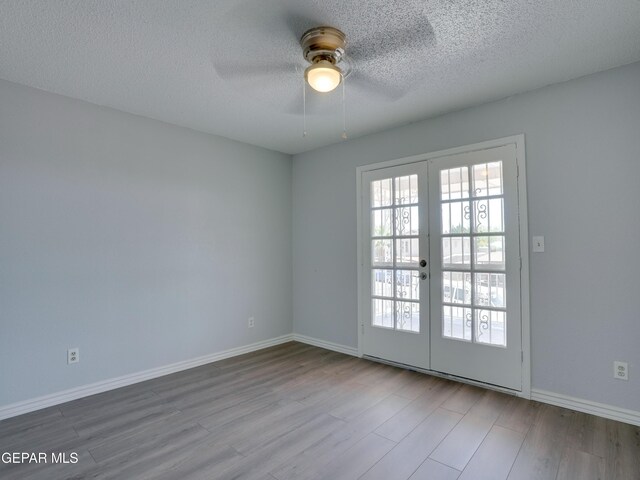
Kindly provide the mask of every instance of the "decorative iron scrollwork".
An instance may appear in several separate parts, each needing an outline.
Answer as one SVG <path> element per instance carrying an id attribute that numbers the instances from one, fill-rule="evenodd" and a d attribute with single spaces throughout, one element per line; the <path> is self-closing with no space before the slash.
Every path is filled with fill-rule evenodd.
<path id="1" fill-rule="evenodd" d="M 406 303 L 402 305 L 401 314 L 398 319 L 400 329 L 404 330 L 408 329 L 406 327 L 412 316 L 411 309 L 411 304 Z"/>
<path id="2" fill-rule="evenodd" d="M 478 336 L 478 337 L 482 336 L 483 332 L 483 330 L 487 330 L 489 327 L 489 316 L 486 312 L 480 315 L 479 315 Z"/>
<path id="3" fill-rule="evenodd" d="M 487 211 L 487 204 L 485 203 L 478 203 L 477 207 L 476 208 L 476 232 L 478 228 L 482 223 L 481 220 L 482 220 L 486 219 L 488 214 Z"/>
<path id="4" fill-rule="evenodd" d="M 405 232 L 406 226 L 410 224 L 411 219 L 410 210 L 407 208 L 400 208 L 396 210 L 396 224 L 398 231 L 398 235 L 403 235 Z"/>

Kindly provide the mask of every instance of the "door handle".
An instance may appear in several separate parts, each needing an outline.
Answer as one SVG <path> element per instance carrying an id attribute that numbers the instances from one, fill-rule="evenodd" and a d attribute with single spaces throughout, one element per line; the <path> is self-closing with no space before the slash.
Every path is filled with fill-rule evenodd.
<path id="1" fill-rule="evenodd" d="M 426 272 L 422 272 L 420 275 L 420 279 L 422 280 L 426 280 L 428 276 Z"/>
<path id="2" fill-rule="evenodd" d="M 425 259 L 421 259 L 423 260 L 420 260 L 419 265 L 420 263 L 420 267 L 426 267 L 427 263 Z"/>

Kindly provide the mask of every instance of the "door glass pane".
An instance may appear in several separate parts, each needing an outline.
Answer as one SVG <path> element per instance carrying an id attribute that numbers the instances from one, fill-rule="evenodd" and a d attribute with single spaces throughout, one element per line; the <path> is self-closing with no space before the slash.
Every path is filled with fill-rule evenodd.
<path id="1" fill-rule="evenodd" d="M 419 259 L 419 242 L 418 238 L 408 238 L 404 239 L 396 239 L 396 265 L 417 267 Z"/>
<path id="2" fill-rule="evenodd" d="M 388 297 L 393 298 L 393 270 L 389 269 L 372 269 L 372 291 L 373 295 L 377 296 Z"/>
<path id="3" fill-rule="evenodd" d="M 442 266 L 445 268 L 454 268 L 462 266 L 466 267 L 470 267 L 470 237 L 442 237 Z"/>
<path id="4" fill-rule="evenodd" d="M 371 233 L 372 237 L 388 237 L 392 235 L 392 209 L 375 209 L 377 210 L 372 210 L 371 215 L 372 216 L 371 223 L 372 230 Z"/>
<path id="5" fill-rule="evenodd" d="M 418 176 L 415 174 L 411 175 L 405 176 L 395 178 L 395 205 L 415 204 L 418 203 Z"/>
<path id="6" fill-rule="evenodd" d="M 478 306 L 489 306 L 499 308 L 506 308 L 506 289 L 505 287 L 506 275 L 502 273 L 475 273 L 475 300 L 474 304 Z"/>
<path id="7" fill-rule="evenodd" d="M 468 201 L 455 201 L 453 202 L 446 202 L 442 204 L 441 209 L 441 228 L 442 234 L 453 234 L 470 233 L 470 205 Z"/>
<path id="8" fill-rule="evenodd" d="M 475 321 L 476 327 L 476 342 L 488 344 L 496 346 L 506 346 L 506 312 L 502 311 L 476 310 L 476 317 Z"/>
<path id="9" fill-rule="evenodd" d="M 419 291 L 420 273 L 415 270 L 396 270 L 396 297 L 400 299 L 419 300 Z"/>
<path id="10" fill-rule="evenodd" d="M 373 299 L 372 312 L 372 324 L 377 327 L 390 328 L 394 328 L 394 321 L 393 300 Z"/>
<path id="11" fill-rule="evenodd" d="M 471 274 L 468 272 L 453 272 L 445 271 L 442 275 L 442 284 L 443 288 L 442 297 L 444 303 L 464 304 L 469 305 L 471 304 Z"/>
<path id="12" fill-rule="evenodd" d="M 378 239 L 372 241 L 372 264 L 375 266 L 391 266 L 393 261 L 393 240 Z"/>
<path id="13" fill-rule="evenodd" d="M 473 202 L 474 218 L 474 233 L 483 233 L 492 232 L 501 233 L 504 231 L 503 212 L 503 198 L 494 198 L 492 199 L 488 199 L 478 200 Z"/>
<path id="14" fill-rule="evenodd" d="M 502 161 L 476 165 L 473 166 L 473 196 L 478 197 L 493 195 L 503 195 L 502 166 Z"/>
<path id="15" fill-rule="evenodd" d="M 410 207 L 404 207 L 396 208 L 395 211 L 396 216 L 395 219 L 396 230 L 395 234 L 398 236 L 418 235 L 419 231 L 419 225 L 418 206 L 412 206 Z"/>
<path id="16" fill-rule="evenodd" d="M 419 333 L 420 329 L 420 305 L 416 302 L 410 302 L 398 301 L 396 304 L 396 328 L 399 330 Z"/>
<path id="17" fill-rule="evenodd" d="M 469 188 L 468 167 L 460 167 L 441 171 L 441 199 L 444 200 L 461 199 L 469 197 Z"/>
<path id="18" fill-rule="evenodd" d="M 505 269 L 505 254 L 504 250 L 505 236 L 479 236 L 474 238 L 474 267 L 483 268 L 487 268 L 503 270 Z"/>
<path id="19" fill-rule="evenodd" d="M 390 206 L 392 203 L 392 178 L 385 179 L 371 182 L 371 207 L 377 207 Z"/>
<path id="20" fill-rule="evenodd" d="M 472 312 L 470 308 L 458 307 L 445 305 L 443 308 L 443 336 L 459 340 L 471 341 L 472 337 Z"/>

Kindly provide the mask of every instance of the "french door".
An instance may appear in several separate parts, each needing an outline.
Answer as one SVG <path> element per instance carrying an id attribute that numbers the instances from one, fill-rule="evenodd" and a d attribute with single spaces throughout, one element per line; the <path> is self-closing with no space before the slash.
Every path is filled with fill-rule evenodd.
<path id="1" fill-rule="evenodd" d="M 362 306 L 364 318 L 368 319 L 362 326 L 364 333 L 362 340 L 365 354 L 403 364 L 429 369 L 429 287 L 427 258 L 429 246 L 426 232 L 428 224 L 427 162 L 410 164 L 363 173 L 363 193 L 367 210 L 363 214 L 363 231 L 366 239 L 363 246 L 365 270 L 365 284 L 368 284 L 368 300 Z"/>
<path id="2" fill-rule="evenodd" d="M 436 158 L 415 163 L 362 172 L 362 238 L 364 291 L 362 310 L 362 350 L 365 355 L 487 383 L 515 390 L 522 390 L 522 328 L 520 294 L 520 254 L 516 150 L 514 144 Z"/>

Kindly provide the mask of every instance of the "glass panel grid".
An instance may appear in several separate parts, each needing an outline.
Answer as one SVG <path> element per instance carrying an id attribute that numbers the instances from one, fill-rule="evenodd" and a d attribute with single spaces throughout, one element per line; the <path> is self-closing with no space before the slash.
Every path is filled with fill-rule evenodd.
<path id="1" fill-rule="evenodd" d="M 447 169 L 440 171 L 441 201 L 441 221 L 442 305 L 443 336 L 452 339 L 501 347 L 506 347 L 506 298 L 505 237 L 502 162 L 498 161 L 476 165 Z M 471 183 L 467 176 L 471 170 Z M 471 197 L 473 201 L 464 200 Z"/>
<path id="2" fill-rule="evenodd" d="M 420 333 L 420 272 L 411 268 L 417 268 L 419 260 L 419 233 L 420 235 L 418 196 L 418 174 L 412 174 L 371 182 L 371 220 L 372 264 L 372 326 L 393 330 Z"/>

